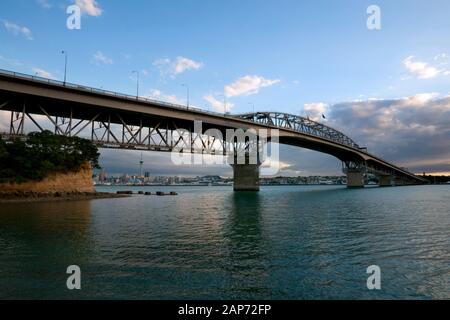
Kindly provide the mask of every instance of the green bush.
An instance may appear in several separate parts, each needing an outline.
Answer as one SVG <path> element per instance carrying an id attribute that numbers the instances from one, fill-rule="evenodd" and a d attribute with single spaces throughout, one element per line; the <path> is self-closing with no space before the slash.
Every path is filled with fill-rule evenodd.
<path id="1" fill-rule="evenodd" d="M 96 146 L 89 141 L 78 137 L 69 137 L 56 135 L 49 131 L 34 133 L 29 134 L 26 141 L 16 140 L 9 143 L 0 138 L 0 182 L 15 182 L 19 183 L 30 181 L 41 180 L 49 174 L 53 172 L 63 172 L 78 171 L 84 163 L 89 162 L 93 168 L 100 168 L 98 160 L 100 155 Z"/>

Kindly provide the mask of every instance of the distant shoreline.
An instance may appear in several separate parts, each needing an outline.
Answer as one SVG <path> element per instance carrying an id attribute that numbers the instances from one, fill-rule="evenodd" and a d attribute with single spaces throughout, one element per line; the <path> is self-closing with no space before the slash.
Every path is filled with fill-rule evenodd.
<path id="1" fill-rule="evenodd" d="M 188 184 L 166 185 L 162 184 L 154 185 L 120 185 L 116 184 L 118 185 L 95 185 L 95 187 L 212 187 L 233 187 L 233 185 L 219 185 L 211 184 L 213 185 L 204 184 L 200 185 Z M 260 184 L 261 187 L 268 186 L 345 186 L 345 184 Z"/>

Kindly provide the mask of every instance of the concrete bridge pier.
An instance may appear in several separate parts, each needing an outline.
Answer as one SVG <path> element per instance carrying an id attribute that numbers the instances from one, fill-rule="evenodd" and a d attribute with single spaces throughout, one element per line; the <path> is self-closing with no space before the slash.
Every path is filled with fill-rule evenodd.
<path id="1" fill-rule="evenodd" d="M 258 192 L 260 189 L 260 184 L 259 180 L 260 174 L 260 164 L 233 164 L 234 187 L 234 191 L 249 191 Z"/>
<path id="2" fill-rule="evenodd" d="M 397 186 L 403 186 L 407 184 L 405 180 L 400 177 L 395 177 L 394 181 L 394 185 Z"/>
<path id="3" fill-rule="evenodd" d="M 234 191 L 249 191 L 256 192 L 260 191 L 260 167 L 262 163 L 260 159 L 260 154 L 256 148 L 252 151 L 235 151 L 234 154 L 230 155 L 228 159 L 228 163 L 232 166 L 233 170 L 234 186 Z"/>
<path id="4" fill-rule="evenodd" d="M 379 178 L 379 186 L 382 187 L 389 187 L 393 186 L 392 177 L 391 175 L 381 175 L 377 178 Z"/>
<path id="5" fill-rule="evenodd" d="M 350 188 L 364 188 L 365 184 L 364 181 L 364 177 L 365 171 L 361 169 L 348 169 L 346 173 L 347 175 L 347 187 Z"/>

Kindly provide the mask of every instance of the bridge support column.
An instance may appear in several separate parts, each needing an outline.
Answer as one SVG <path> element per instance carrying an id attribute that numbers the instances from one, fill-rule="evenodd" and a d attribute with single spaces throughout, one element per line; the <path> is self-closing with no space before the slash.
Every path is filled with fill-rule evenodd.
<path id="1" fill-rule="evenodd" d="M 379 186 L 382 187 L 389 187 L 393 186 L 392 180 L 392 176 L 390 175 L 380 175 L 379 178 Z"/>
<path id="2" fill-rule="evenodd" d="M 259 164 L 233 164 L 234 187 L 234 191 L 256 191 L 256 192 L 260 190 L 260 184 L 259 180 L 260 172 L 259 170 L 260 166 Z"/>
<path id="3" fill-rule="evenodd" d="M 399 177 L 395 177 L 394 181 L 394 185 L 397 186 L 402 186 L 406 185 L 405 180 Z"/>
<path id="4" fill-rule="evenodd" d="M 353 170 L 348 170 L 347 173 L 347 187 L 350 188 L 364 188 L 365 184 L 364 181 L 364 171 L 355 169 Z"/>

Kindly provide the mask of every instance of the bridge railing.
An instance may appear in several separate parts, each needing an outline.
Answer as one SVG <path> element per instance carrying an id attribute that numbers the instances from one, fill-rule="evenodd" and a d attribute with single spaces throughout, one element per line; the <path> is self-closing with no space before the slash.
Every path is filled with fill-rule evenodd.
<path id="1" fill-rule="evenodd" d="M 189 107 L 164 101 L 152 99 L 140 96 L 135 96 L 107 90 L 65 82 L 59 80 L 51 79 L 35 75 L 31 75 L 17 72 L 0 69 L 0 74 L 1 74 L 21 79 L 24 79 L 47 84 L 52 85 L 79 90 L 87 92 L 105 95 L 129 100 L 133 101 L 137 101 L 159 105 L 182 110 L 186 110 L 218 116 L 225 117 L 229 115 L 227 114 L 221 113 L 203 109 L 196 107 Z"/>

